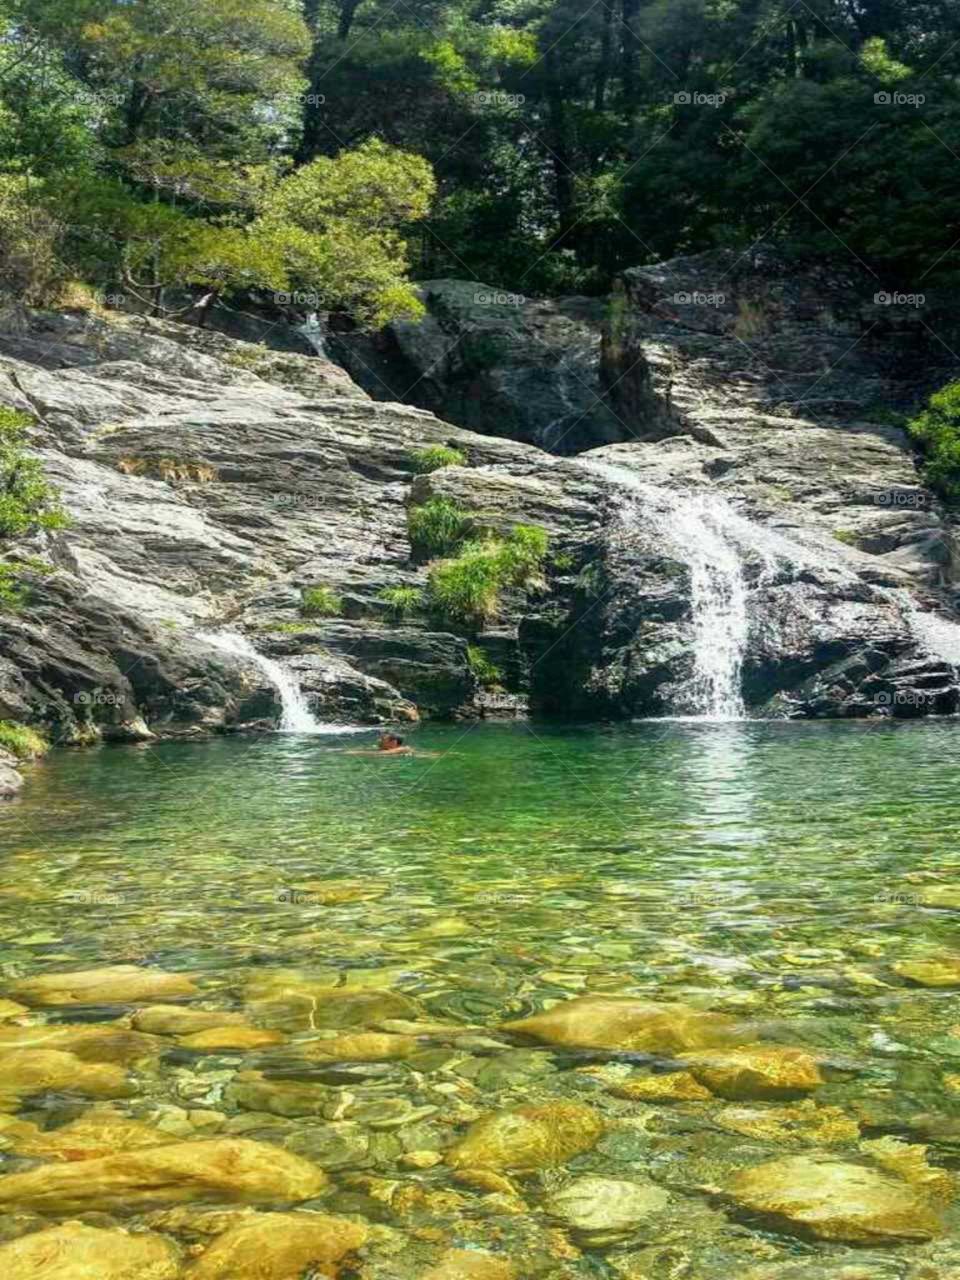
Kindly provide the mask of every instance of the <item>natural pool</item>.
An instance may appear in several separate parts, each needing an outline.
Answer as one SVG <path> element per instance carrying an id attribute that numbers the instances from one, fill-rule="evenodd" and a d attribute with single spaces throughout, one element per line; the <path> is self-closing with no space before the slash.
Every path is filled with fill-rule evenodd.
<path id="1" fill-rule="evenodd" d="M 348 752 L 366 739 L 281 736 L 57 753 L 32 773 L 22 799 L 1 812 L 0 957 L 5 990 L 31 1013 L 0 1006 L 0 1143 L 5 1174 L 105 1159 L 112 1150 L 164 1143 L 241 1138 L 283 1149 L 328 1173 L 317 1194 L 190 1194 L 145 1190 L 142 1177 L 112 1197 L 91 1175 L 83 1193 L 0 1182 L 0 1237 L 35 1229 L 37 1218 L 148 1228 L 172 1242 L 183 1267 L 225 1229 L 224 1202 L 318 1209 L 368 1227 L 365 1243 L 316 1273 L 375 1280 L 625 1277 L 632 1279 L 957 1280 L 960 1263 L 952 1170 L 960 1163 L 960 871 L 957 794 L 960 736 L 955 722 L 819 724 L 654 722 L 614 728 L 529 725 L 429 726 L 415 733 L 416 757 L 378 758 Z M 119 965 L 190 975 L 196 988 L 151 996 L 90 988 L 67 1003 L 25 979 Z M 122 1070 L 124 1085 L 22 1082 L 25 1027 L 54 1027 L 40 1046 Z M 504 1032 L 501 1025 L 577 997 L 625 997 L 687 1006 L 661 1024 L 634 1005 L 619 1042 L 609 1026 L 628 1006 L 581 1005 L 571 1028 Z M 218 1023 L 135 1013 L 171 1000 L 175 1008 L 229 1013 L 234 1036 L 202 1036 Z M 818 1227 L 795 1192 L 817 1160 L 831 1206 Z M 488 1112 L 536 1106 L 504 1133 L 463 1135 Z M 769 1176 L 770 1203 L 742 1171 L 789 1159 Z M 197 1276 L 258 1276 L 252 1257 Z M 132 1026 L 141 1038 L 90 1034 Z M 52 1130 L 75 1125 L 58 1147 Z"/>

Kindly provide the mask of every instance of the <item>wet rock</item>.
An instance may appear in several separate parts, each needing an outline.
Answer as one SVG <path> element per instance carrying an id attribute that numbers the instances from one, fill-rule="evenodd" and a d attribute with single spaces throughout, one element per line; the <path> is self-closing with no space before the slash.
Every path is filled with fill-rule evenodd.
<path id="1" fill-rule="evenodd" d="M 318 1116 L 324 1114 L 330 1103 L 331 1091 L 318 1084 L 306 1082 L 267 1079 L 259 1072 L 239 1072 L 226 1091 L 227 1100 L 244 1110 L 268 1112 L 280 1116 Z"/>
<path id="2" fill-rule="evenodd" d="M 158 1055 L 163 1047 L 163 1042 L 152 1036 L 129 1030 L 124 1027 L 56 1024 L 31 1026 L 0 1027 L 0 1070 L 2 1070 L 2 1058 L 9 1050 L 35 1048 L 57 1050 L 70 1053 L 85 1062 L 108 1062 L 128 1065 L 136 1060 Z"/>
<path id="3" fill-rule="evenodd" d="M 8 752 L 0 750 L 0 801 L 11 800 L 21 789 L 24 781 L 23 776 L 19 771 L 16 758 Z"/>
<path id="4" fill-rule="evenodd" d="M 447 1252 L 435 1266 L 421 1275 L 420 1280 L 517 1280 L 518 1273 L 512 1263 L 490 1254 L 477 1251 L 455 1249 Z"/>
<path id="5" fill-rule="evenodd" d="M 28 1172 L 0 1177 L 0 1205 L 16 1205 L 47 1213 L 71 1213 L 92 1210 L 123 1211 L 209 1199 L 247 1203 L 298 1202 L 312 1198 L 326 1186 L 326 1176 L 319 1168 L 278 1147 L 243 1139 L 214 1139 L 177 1143 L 150 1149 L 124 1152 L 74 1164 L 44 1166 Z"/>
<path id="6" fill-rule="evenodd" d="M 824 1240 L 857 1243 L 923 1241 L 938 1235 L 943 1226 L 929 1203 L 905 1182 L 884 1176 L 874 1170 L 854 1164 L 798 1156 L 763 1164 L 740 1172 L 730 1183 L 731 1198 L 742 1208 L 773 1221 L 785 1229 Z"/>
<path id="7" fill-rule="evenodd" d="M 761 1109 L 741 1107 L 726 1107 L 712 1118 L 723 1131 L 780 1144 L 794 1145 L 799 1144 L 827 1147 L 855 1142 L 861 1133 L 858 1123 L 837 1107 L 818 1107 L 810 1099 L 792 1107 L 773 1107 Z"/>
<path id="8" fill-rule="evenodd" d="M 179 1041 L 180 1047 L 207 1052 L 238 1050 L 247 1050 L 277 1045 L 286 1039 L 280 1032 L 259 1029 L 247 1026 L 234 1025 L 208 1028 L 180 1037 Z"/>
<path id="9" fill-rule="evenodd" d="M 164 1005 L 156 1005 L 137 1010 L 131 1017 L 132 1026 L 142 1032 L 163 1036 L 188 1035 L 213 1028 L 250 1025 L 242 1013 L 216 1010 L 206 1010 Z"/>
<path id="10" fill-rule="evenodd" d="M 705 1051 L 681 1054 L 680 1059 L 687 1064 L 693 1077 L 717 1096 L 733 1100 L 790 1098 L 816 1089 L 824 1083 L 815 1059 L 803 1049 L 752 1046 L 721 1051 Z"/>
<path id="11" fill-rule="evenodd" d="M 299 1129 L 284 1141 L 284 1148 L 302 1156 L 323 1169 L 356 1168 L 367 1164 L 371 1143 L 370 1135 L 359 1125 L 351 1122 L 335 1122 L 321 1126 Z"/>
<path id="12" fill-rule="evenodd" d="M 55 1005 L 132 1003 L 146 999 L 173 999 L 197 994 L 197 988 L 189 977 L 130 965 L 120 965 L 74 972 L 36 975 L 16 982 L 9 988 L 9 995 L 31 1006 L 51 1006 Z"/>
<path id="13" fill-rule="evenodd" d="M 898 962 L 893 965 L 894 972 L 899 976 L 926 988 L 939 988 L 960 987 L 960 955 L 944 954 L 923 959 L 915 959 Z"/>
<path id="14" fill-rule="evenodd" d="M 614 1096 L 634 1101 L 649 1102 L 699 1101 L 711 1099 L 714 1095 L 689 1072 L 684 1071 L 657 1075 L 650 1075 L 628 1080 L 614 1086 L 609 1090 Z"/>
<path id="15" fill-rule="evenodd" d="M 186 1272 L 186 1280 L 291 1280 L 306 1273 L 330 1276 L 338 1274 L 336 1265 L 366 1242 L 369 1232 L 365 1225 L 342 1218 L 310 1213 L 271 1213 L 252 1215 L 249 1220 L 231 1227 L 216 1239 Z"/>
<path id="16" fill-rule="evenodd" d="M 679 1004 L 663 1004 L 627 997 L 600 997 L 586 996 L 567 1001 L 533 1017 L 505 1023 L 502 1030 L 533 1037 L 550 1044 L 570 1047 L 618 1050 L 656 1054 L 676 1054 L 684 1051 L 738 1043 L 737 1023 L 728 1016 L 699 1010 Z"/>
<path id="17" fill-rule="evenodd" d="M 20 1015 L 29 1012 L 26 1006 L 5 998 L 0 998 L 0 1022 L 19 1017 Z"/>
<path id="18" fill-rule="evenodd" d="M 99 1229 L 79 1222 L 70 1221 L 29 1234 L 0 1247 L 0 1269 L 6 1280 L 95 1280 L 174 1280 L 180 1271 L 180 1256 L 172 1243 L 158 1235 Z"/>
<path id="19" fill-rule="evenodd" d="M 319 1061 L 366 1062 L 387 1061 L 405 1058 L 416 1052 L 419 1046 L 417 1040 L 409 1036 L 372 1032 L 342 1035 L 334 1038 L 298 1043 L 296 1047 L 306 1058 Z"/>
<path id="20" fill-rule="evenodd" d="M 57 1050 L 37 1049 L 14 1049 L 0 1055 L 0 1106 L 16 1110 L 17 1099 L 50 1090 L 65 1091 L 96 1098 L 116 1098 L 128 1096 L 133 1092 L 124 1070 L 116 1065 L 84 1062 L 72 1054 Z"/>
<path id="21" fill-rule="evenodd" d="M 92 1108 L 80 1118 L 58 1128 L 44 1131 L 31 1122 L 10 1117 L 0 1117 L 0 1145 L 7 1147 L 19 1155 L 77 1160 L 99 1158 L 119 1151 L 169 1145 L 169 1137 L 156 1129 L 108 1109 Z"/>
<path id="22" fill-rule="evenodd" d="M 473 1124 L 463 1138 L 446 1153 L 446 1163 L 456 1169 L 486 1169 L 496 1171 L 528 1172 L 561 1164 L 594 1146 L 604 1132 L 604 1124 L 598 1113 L 585 1104 L 557 1101 L 538 1106 L 525 1106 L 484 1116 Z"/>
<path id="23" fill-rule="evenodd" d="M 387 1019 L 416 1019 L 420 1011 L 416 1001 L 395 991 L 334 989 L 341 975 L 334 971 L 319 977 L 284 971 L 276 974 L 261 975 L 248 986 L 246 994 L 248 1011 L 255 1022 L 269 1028 L 289 1031 L 328 1030 L 375 1027 Z"/>
<path id="24" fill-rule="evenodd" d="M 588 1239 L 591 1244 L 609 1243 L 635 1230 L 652 1216 L 665 1209 L 670 1199 L 666 1191 L 650 1182 L 643 1183 L 588 1176 L 576 1180 L 547 1198 L 543 1206 L 545 1211 Z"/>

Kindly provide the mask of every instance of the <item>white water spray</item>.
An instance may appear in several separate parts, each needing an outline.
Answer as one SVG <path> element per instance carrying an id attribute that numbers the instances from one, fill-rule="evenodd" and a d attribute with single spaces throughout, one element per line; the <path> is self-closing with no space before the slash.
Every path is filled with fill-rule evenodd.
<path id="1" fill-rule="evenodd" d="M 280 732 L 295 734 L 310 734 L 350 732 L 342 726 L 328 725 L 318 722 L 311 712 L 306 699 L 297 681 L 280 663 L 259 652 L 247 638 L 238 633 L 226 631 L 204 633 L 200 638 L 224 652 L 261 670 L 276 689 L 281 701 L 282 715 L 278 728 Z"/>

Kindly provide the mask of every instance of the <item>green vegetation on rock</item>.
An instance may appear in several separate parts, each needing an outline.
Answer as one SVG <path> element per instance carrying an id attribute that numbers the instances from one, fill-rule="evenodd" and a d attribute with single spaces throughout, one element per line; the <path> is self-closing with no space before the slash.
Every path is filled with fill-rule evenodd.
<path id="1" fill-rule="evenodd" d="M 421 589 L 409 586 L 400 586 L 383 589 L 379 594 L 378 599 L 388 607 L 393 621 L 402 622 L 422 604 L 423 594 Z"/>
<path id="2" fill-rule="evenodd" d="M 503 682 L 503 672 L 489 657 L 479 645 L 469 645 L 467 649 L 467 658 L 469 666 L 481 686 L 486 689 L 495 689 L 502 688 Z"/>
<path id="3" fill-rule="evenodd" d="M 49 743 L 40 733 L 24 725 L 10 721 L 0 721 L 0 749 L 6 750 L 20 760 L 29 760 L 45 754 L 49 749 Z"/>
<path id="4" fill-rule="evenodd" d="M 960 381 L 953 381 L 930 397 L 928 407 L 910 422 L 908 428 L 910 435 L 923 451 L 925 458 L 922 470 L 924 480 L 947 500 L 954 503 L 960 500 Z"/>
<path id="5" fill-rule="evenodd" d="M 502 592 L 510 587 L 532 590 L 542 587 L 542 565 L 548 549 L 548 535 L 536 526 L 519 525 L 504 539 L 488 534 L 464 544 L 454 558 L 443 560 L 432 567 L 428 579 L 428 598 L 435 611 L 448 622 L 476 627 L 496 617 L 499 611 Z"/>
<path id="6" fill-rule="evenodd" d="M 430 558 L 449 554 L 473 532 L 474 524 L 471 516 L 452 500 L 444 497 L 432 497 L 422 504 L 409 507 L 407 516 L 408 534 L 414 554 Z"/>
<path id="7" fill-rule="evenodd" d="M 4 406 L 0 408 L 0 538 L 28 534 L 39 529 L 51 530 L 63 527 L 67 517 L 58 505 L 56 489 L 45 479 L 41 462 L 25 452 L 25 434 L 31 420 L 26 414 Z"/>
<path id="8" fill-rule="evenodd" d="M 441 445 L 434 445 L 410 451 L 408 455 L 414 474 L 429 474 L 444 467 L 455 466 L 466 466 L 468 461 L 466 453 L 459 449 L 453 447 Z"/>
<path id="9" fill-rule="evenodd" d="M 300 610 L 303 617 L 326 617 L 337 616 L 341 613 L 343 605 L 342 598 L 332 589 L 323 585 L 306 588 L 302 591 Z"/>

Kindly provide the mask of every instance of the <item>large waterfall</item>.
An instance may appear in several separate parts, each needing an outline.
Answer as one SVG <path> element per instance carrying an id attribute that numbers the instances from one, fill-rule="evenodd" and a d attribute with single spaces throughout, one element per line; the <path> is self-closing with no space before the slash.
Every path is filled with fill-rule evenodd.
<path id="1" fill-rule="evenodd" d="M 280 732 L 296 734 L 310 734 L 344 732 L 343 727 L 322 724 L 316 720 L 298 683 L 280 663 L 260 653 L 248 639 L 239 633 L 228 631 L 204 633 L 201 637 L 204 641 L 236 658 L 260 669 L 277 691 L 282 704 L 282 717 L 278 727 Z"/>

